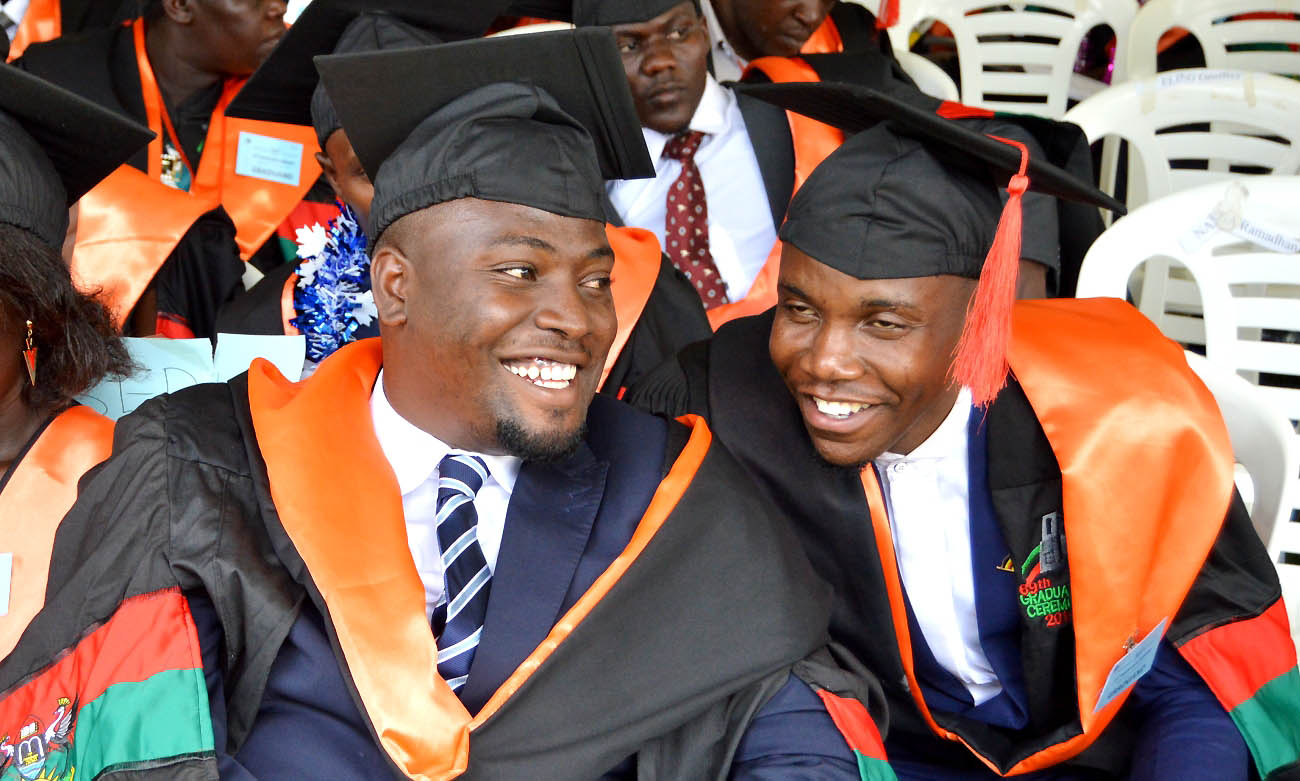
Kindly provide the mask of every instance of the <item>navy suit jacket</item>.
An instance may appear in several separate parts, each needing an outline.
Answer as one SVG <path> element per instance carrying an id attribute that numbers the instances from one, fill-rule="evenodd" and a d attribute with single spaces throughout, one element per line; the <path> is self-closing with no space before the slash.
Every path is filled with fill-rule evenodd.
<path id="1" fill-rule="evenodd" d="M 482 638 L 460 697 L 469 711 L 475 714 L 625 547 L 670 465 L 660 454 L 678 452 L 668 441 L 685 431 L 610 399 L 596 397 L 588 416 L 589 434 L 572 457 L 553 463 L 524 463 L 512 493 L 492 584 Z M 190 601 L 203 649 L 222 778 L 390 778 L 389 764 L 352 697 L 319 611 L 310 601 L 305 602 L 273 665 L 251 734 L 232 756 L 221 752 L 226 736 L 220 660 L 221 624 L 206 594 L 190 594 Z M 733 762 L 746 778 L 778 777 L 796 765 L 806 778 L 857 778 L 856 761 L 815 695 L 802 681 L 792 678 L 756 716 Z M 634 757 L 611 770 L 609 777 L 635 776 Z"/>

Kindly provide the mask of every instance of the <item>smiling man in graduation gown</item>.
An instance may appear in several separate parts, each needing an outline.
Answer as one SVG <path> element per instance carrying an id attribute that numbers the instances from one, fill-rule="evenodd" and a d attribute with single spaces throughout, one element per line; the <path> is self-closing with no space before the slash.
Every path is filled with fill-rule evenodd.
<path id="1" fill-rule="evenodd" d="M 670 423 L 593 394 L 616 326 L 608 285 L 613 260 L 601 218 L 602 166 L 622 170 L 633 158 L 610 143 L 634 114 L 609 114 L 587 74 L 618 60 L 608 31 L 587 30 L 323 59 L 323 77 L 363 162 L 378 159 L 369 234 L 382 337 L 340 349 L 305 384 L 289 384 L 264 362 L 227 385 L 204 385 L 148 403 L 119 423 L 113 457 L 87 480 L 56 544 L 49 603 L 0 670 L 0 718 L 20 720 L 66 698 L 77 712 L 71 741 L 79 776 L 115 769 L 143 777 L 310 778 L 789 778 L 890 778 L 868 710 L 871 683 L 837 668 L 824 648 L 830 594 L 812 573 L 796 539 L 698 417 Z M 502 82 L 476 59 L 483 50 L 531 75 L 529 82 Z M 367 131 L 352 119 L 377 116 L 386 122 Z M 393 75 L 386 86 L 366 76 L 374 69 Z"/>
<path id="2" fill-rule="evenodd" d="M 1188 368 L 1179 350 L 1125 302 L 1101 299 L 1013 303 L 1020 233 L 1019 200 L 1028 183 L 1048 194 L 1105 204 L 1109 200 L 1048 165 L 1024 164 L 1021 151 L 870 91 L 824 85 L 773 85 L 762 90 L 782 105 L 860 131 L 827 159 L 793 201 L 781 237 L 786 243 L 776 309 L 721 328 L 712 341 L 689 348 L 628 395 L 634 403 L 659 412 L 703 414 L 796 525 L 815 566 L 836 590 L 831 633 L 879 676 L 892 709 L 887 748 L 899 778 L 985 778 L 1014 774 L 1042 778 L 1248 778 L 1250 758 L 1261 777 L 1292 778 L 1300 767 L 1300 679 L 1275 572 L 1233 488 L 1231 446 L 1213 399 Z M 997 189 L 1010 181 L 1004 212 Z"/>
<path id="3" fill-rule="evenodd" d="M 325 229 L 334 238 L 302 261 L 311 274 L 297 274 L 298 263 L 277 270 L 228 305 L 218 317 L 222 330 L 246 333 L 303 333 L 308 339 L 308 358 L 315 363 L 345 343 L 378 333 L 375 321 L 359 322 L 354 312 L 370 289 L 369 260 L 364 257 L 365 231 L 374 189 L 326 92 L 319 82 L 310 57 L 319 54 L 385 50 L 437 43 L 439 38 L 462 37 L 472 25 L 484 30 L 495 17 L 494 4 L 479 1 L 430 5 L 422 0 L 388 0 L 382 3 L 360 4 L 355 0 L 323 0 L 309 6 L 273 54 L 231 105 L 229 115 L 251 119 L 312 125 L 324 151 L 318 158 L 341 203 L 351 212 Z M 611 287 L 621 329 L 606 360 L 606 374 L 600 392 L 616 395 L 679 349 L 710 334 L 709 324 L 691 287 L 659 250 L 659 244 L 645 231 L 611 224 L 607 233 L 616 257 Z M 620 101 L 626 99 L 616 78 L 607 83 Z"/>

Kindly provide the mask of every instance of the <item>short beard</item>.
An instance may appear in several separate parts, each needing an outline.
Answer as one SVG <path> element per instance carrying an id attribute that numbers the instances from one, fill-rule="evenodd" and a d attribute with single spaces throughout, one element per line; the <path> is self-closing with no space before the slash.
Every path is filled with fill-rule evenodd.
<path id="1" fill-rule="evenodd" d="M 585 421 L 573 431 L 544 434 L 539 434 L 528 431 L 513 419 L 500 419 L 496 426 L 496 438 L 498 443 L 506 452 L 527 462 L 553 462 L 565 460 L 576 452 L 586 434 L 586 425 Z"/>

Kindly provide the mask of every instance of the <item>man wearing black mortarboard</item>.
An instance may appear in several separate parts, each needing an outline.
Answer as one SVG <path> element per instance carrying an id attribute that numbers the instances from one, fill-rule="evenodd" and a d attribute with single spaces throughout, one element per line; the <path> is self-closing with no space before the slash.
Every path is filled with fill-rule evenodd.
<path id="1" fill-rule="evenodd" d="M 627 395 L 634 404 L 663 414 L 702 414 L 795 525 L 815 567 L 836 589 L 830 633 L 880 678 L 890 704 L 889 757 L 899 778 L 1133 779 L 1291 777 L 1300 765 L 1300 680 L 1276 573 L 1233 486 L 1232 450 L 1214 399 L 1188 368 L 1180 350 L 1128 305 L 1115 299 L 1014 301 L 1021 236 L 1020 200 L 1028 186 L 1048 195 L 1118 208 L 1112 200 L 1014 146 L 875 92 L 837 85 L 766 85 L 754 93 L 857 134 L 826 159 L 795 197 L 780 236 L 784 244 L 777 306 L 763 315 L 734 321 L 655 372 Z"/>
<path id="2" fill-rule="evenodd" d="M 703 14 L 696 0 L 579 0 L 573 4 L 573 21 L 579 26 L 612 25 L 647 144 L 656 163 L 655 178 L 613 182 L 606 186 L 621 221 L 654 231 L 671 260 L 693 283 L 715 327 L 735 317 L 756 313 L 771 305 L 779 256 L 776 235 L 793 191 L 822 158 L 843 139 L 837 129 L 813 122 L 793 123 L 776 107 L 738 93 L 709 74 L 709 36 Z M 831 67 L 837 78 L 852 78 L 874 86 L 874 80 L 895 78 L 863 67 L 862 57 Z M 898 84 L 911 86 L 904 75 Z"/>
<path id="3" fill-rule="evenodd" d="M 340 119 L 376 187 L 369 220 L 373 289 L 382 337 L 344 346 L 303 383 L 291 385 L 261 361 L 231 383 L 202 385 L 150 401 L 119 422 L 113 456 L 86 479 L 55 543 L 47 605 L 0 671 L 0 692 L 40 699 L 41 713 L 80 702 L 75 729 L 89 777 L 116 766 L 144 778 L 424 778 L 829 778 L 891 779 L 873 722 L 878 686 L 837 666 L 824 643 L 830 600 L 789 529 L 697 418 L 671 423 L 594 394 L 617 326 L 609 279 L 616 268 L 603 221 L 603 177 L 648 169 L 643 148 L 623 143 L 635 121 L 608 30 L 580 30 L 323 58 L 317 61 Z M 128 640 L 135 651 L 128 663 L 108 653 Z"/>
<path id="4" fill-rule="evenodd" d="M 302 333 L 307 337 L 308 359 L 315 364 L 349 341 L 379 334 L 371 298 L 365 227 L 374 190 L 311 63 L 312 55 L 384 50 L 436 43 L 438 35 L 465 30 L 473 24 L 484 30 L 506 3 L 447 3 L 431 6 L 426 2 L 357 3 L 353 0 L 323 0 L 308 7 L 274 53 L 229 108 L 233 117 L 313 125 L 323 151 L 317 157 L 345 212 L 328 226 L 300 232 L 302 263 L 275 270 L 252 289 L 226 306 L 218 319 L 221 332 Z M 610 240 L 617 256 L 613 288 L 621 329 L 607 360 L 601 392 L 616 394 L 682 347 L 709 334 L 708 322 L 688 282 L 679 276 L 642 230 L 610 227 Z"/>
<path id="5" fill-rule="evenodd" d="M 227 105 L 284 34 L 285 0 L 151 0 L 139 4 L 143 14 L 129 23 L 30 45 L 16 65 L 152 128 L 157 138 L 80 201 L 77 243 L 70 262 L 78 278 L 103 291 L 117 319 L 136 335 L 213 336 L 217 309 L 239 291 L 249 266 L 269 268 L 284 260 L 274 232 L 319 176 L 313 135 L 303 127 L 240 122 L 224 115 Z"/>

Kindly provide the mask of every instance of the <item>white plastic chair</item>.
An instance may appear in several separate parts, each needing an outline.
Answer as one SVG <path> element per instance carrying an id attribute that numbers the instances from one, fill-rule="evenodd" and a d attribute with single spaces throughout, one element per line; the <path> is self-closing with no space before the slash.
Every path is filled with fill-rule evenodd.
<path id="1" fill-rule="evenodd" d="M 1189 365 L 1215 397 L 1230 434 L 1235 458 L 1249 476 L 1248 486 L 1238 479 L 1238 488 L 1250 509 L 1252 521 L 1262 541 L 1268 544 L 1281 524 L 1287 523 L 1292 511 L 1292 489 L 1300 470 L 1300 462 L 1295 433 L 1289 422 L 1262 397 L 1261 390 L 1241 377 L 1195 353 L 1187 352 L 1186 357 Z"/>
<path id="2" fill-rule="evenodd" d="M 910 34 L 916 26 L 938 20 L 952 30 L 959 59 L 962 103 L 990 109 L 1059 118 L 1066 110 L 1072 75 L 1081 41 L 1092 28 L 1108 24 L 1117 35 L 1117 53 L 1124 51 L 1129 27 L 1138 5 L 1132 0 L 977 0 L 900 0 L 899 21 L 889 32 L 894 50 L 908 51 Z"/>
<path id="3" fill-rule="evenodd" d="M 1094 242 L 1083 261 L 1077 290 L 1080 297 L 1099 296 L 1125 297 L 1130 291 L 1140 310 L 1169 337 L 1184 344 L 1207 344 L 1206 326 L 1213 314 L 1202 305 L 1207 289 L 1224 283 L 1216 277 L 1205 277 L 1220 268 L 1223 274 L 1246 273 L 1256 258 L 1273 258 L 1279 265 L 1300 269 L 1300 255 L 1267 252 L 1215 227 L 1216 212 L 1229 225 L 1234 210 L 1245 216 L 1251 226 L 1265 226 L 1268 232 L 1300 239 L 1300 212 L 1293 206 L 1300 201 L 1300 176 L 1239 177 L 1175 193 L 1142 206 L 1117 221 Z M 1264 312 L 1284 308 L 1272 325 L 1255 323 L 1254 327 L 1300 329 L 1300 312 L 1283 299 L 1261 305 Z M 1215 298 L 1221 323 L 1234 316 L 1234 305 Z M 1220 337 L 1210 355 L 1232 349 Z M 1295 356 L 1292 370 L 1278 373 L 1300 373 L 1300 356 Z M 1137 269 L 1143 271 L 1139 284 L 1129 284 Z M 1281 293 L 1285 289 L 1275 284 L 1270 292 Z M 1300 417 L 1300 404 L 1289 416 Z M 1254 283 L 1253 292 L 1261 290 L 1260 283 Z M 1171 271 L 1171 263 L 1181 267 Z"/>
<path id="4" fill-rule="evenodd" d="M 905 49 L 898 49 L 894 53 L 903 70 L 916 84 L 919 89 L 929 95 L 943 100 L 958 101 L 960 97 L 956 84 L 940 67 L 924 57 Z"/>
<path id="5" fill-rule="evenodd" d="M 1076 105 L 1064 118 L 1080 126 L 1092 144 L 1107 136 L 1129 142 L 1127 201 L 1130 208 L 1178 190 L 1225 179 L 1241 171 L 1292 174 L 1300 171 L 1300 82 L 1268 74 L 1189 69 L 1166 72 L 1150 78 L 1116 85 Z M 1100 173 L 1101 188 L 1114 193 L 1115 156 L 1109 149 L 1103 157 Z M 1173 168 L 1172 161 L 1197 161 L 1203 169 Z"/>
<path id="6" fill-rule="evenodd" d="M 1254 13 L 1300 13 L 1300 0 L 1148 0 L 1137 13 L 1130 28 L 1126 53 L 1116 71 L 1116 79 L 1144 78 L 1156 74 L 1157 43 L 1166 31 L 1175 27 L 1185 28 L 1194 36 L 1204 52 L 1206 67 L 1212 69 L 1232 69 L 1284 75 L 1300 75 L 1300 53 L 1289 48 L 1300 42 L 1300 19 L 1249 19 L 1241 16 Z"/>

